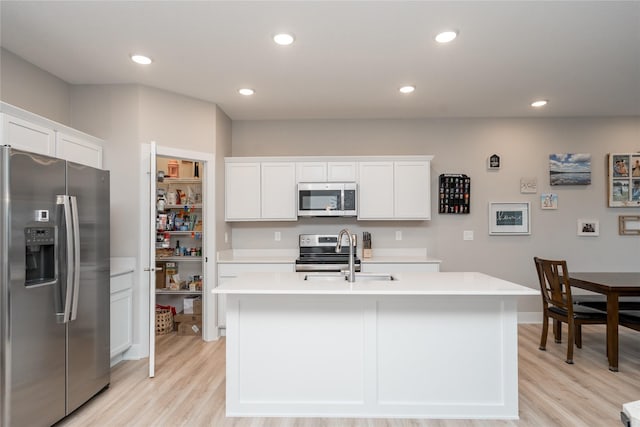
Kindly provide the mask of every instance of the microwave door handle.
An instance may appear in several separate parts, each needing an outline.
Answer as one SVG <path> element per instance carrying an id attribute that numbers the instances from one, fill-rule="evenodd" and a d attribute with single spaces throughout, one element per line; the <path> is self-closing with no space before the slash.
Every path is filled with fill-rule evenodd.
<path id="1" fill-rule="evenodd" d="M 79 220 L 77 199 L 76 196 L 70 196 L 72 212 L 73 232 L 73 251 L 74 255 L 73 260 L 73 294 L 70 320 L 72 321 L 76 320 L 78 308 L 80 276 L 80 252 L 79 229 Z"/>
<path id="2" fill-rule="evenodd" d="M 65 226 L 66 244 L 66 265 L 64 295 L 64 302 L 62 316 L 62 323 L 68 323 L 71 316 L 71 310 L 73 290 L 73 248 L 72 223 L 71 208 L 69 198 L 67 195 L 57 195 L 57 204 L 63 206 Z"/>

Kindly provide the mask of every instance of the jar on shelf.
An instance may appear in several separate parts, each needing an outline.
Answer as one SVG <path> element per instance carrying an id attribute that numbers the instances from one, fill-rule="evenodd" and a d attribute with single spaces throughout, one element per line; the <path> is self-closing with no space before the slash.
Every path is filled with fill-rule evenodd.
<path id="1" fill-rule="evenodd" d="M 179 176 L 179 164 L 177 160 L 169 160 L 168 163 L 168 167 L 167 176 L 171 178 L 178 178 Z"/>

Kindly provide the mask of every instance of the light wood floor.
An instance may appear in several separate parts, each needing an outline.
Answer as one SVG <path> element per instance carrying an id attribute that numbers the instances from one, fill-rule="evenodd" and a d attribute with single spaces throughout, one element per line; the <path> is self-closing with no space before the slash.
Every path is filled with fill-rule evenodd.
<path id="1" fill-rule="evenodd" d="M 225 418 L 225 340 L 205 343 L 194 337 L 163 336 L 158 339 L 156 379 L 147 379 L 147 360 L 122 362 L 113 368 L 111 387 L 59 424 L 65 427 L 108 426 L 191 426 L 250 427 L 408 427 L 431 426 L 455 427 L 464 426 L 591 426 L 621 426 L 619 414 L 623 403 L 640 400 L 640 333 L 621 327 L 620 346 L 620 372 L 614 373 L 608 370 L 605 355 L 605 334 L 603 326 L 583 326 L 583 348 L 574 352 L 574 366 L 564 363 L 566 344 L 555 344 L 550 333 L 546 352 L 538 351 L 541 325 L 519 325 L 519 365 L 520 417 L 518 421 L 371 419 Z"/>

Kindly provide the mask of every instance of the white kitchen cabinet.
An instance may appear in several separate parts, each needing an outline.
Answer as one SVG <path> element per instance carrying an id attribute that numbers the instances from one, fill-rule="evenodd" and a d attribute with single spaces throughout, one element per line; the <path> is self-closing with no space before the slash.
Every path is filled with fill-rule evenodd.
<path id="1" fill-rule="evenodd" d="M 391 161 L 359 162 L 359 203 L 358 220 L 430 220 L 430 160 L 408 160 L 406 161 Z"/>
<path id="2" fill-rule="evenodd" d="M 419 219 L 421 220 L 430 219 L 430 206 L 431 202 L 430 193 L 430 161 L 398 161 L 394 163 L 394 218 L 399 219 Z"/>
<path id="3" fill-rule="evenodd" d="M 227 283 L 237 277 L 239 273 L 256 272 L 295 272 L 295 263 L 218 263 L 218 286 L 224 283 Z M 226 328 L 226 297 L 221 294 L 217 294 L 218 312 L 218 327 L 222 329 Z"/>
<path id="4" fill-rule="evenodd" d="M 117 274 L 112 276 L 110 282 L 110 357 L 113 359 L 119 356 L 132 346 L 133 325 L 133 307 L 132 300 L 133 278 L 133 270 L 128 272 Z"/>
<path id="5" fill-rule="evenodd" d="M 6 103 L 0 103 L 0 126 L 1 144 L 8 145 L 20 150 L 36 153 L 67 160 L 101 169 L 103 164 L 103 141 L 97 138 Z"/>
<path id="6" fill-rule="evenodd" d="M 53 130 L 7 114 L 2 114 L 2 145 L 11 145 L 13 148 L 54 157 L 56 153 L 55 143 L 56 145 L 55 131 Z"/>
<path id="7" fill-rule="evenodd" d="M 56 134 L 56 157 L 70 161 L 90 166 L 96 168 L 102 168 L 103 149 L 101 145 L 96 144 L 81 138 L 58 132 Z"/>
<path id="8" fill-rule="evenodd" d="M 355 161 L 351 162 L 327 162 L 327 181 L 332 182 L 357 182 L 357 165 Z"/>
<path id="9" fill-rule="evenodd" d="M 296 162 L 296 183 L 303 182 L 327 182 L 327 162 Z"/>
<path id="10" fill-rule="evenodd" d="M 357 165 L 355 161 L 346 162 L 336 161 L 331 161 L 327 162 L 296 162 L 296 182 L 356 182 L 357 172 Z"/>
<path id="11" fill-rule="evenodd" d="M 266 220 L 297 220 L 296 201 L 296 174 L 295 163 L 291 162 L 262 162 L 261 167 L 261 219 Z"/>
<path id="12" fill-rule="evenodd" d="M 225 219 L 228 221 L 241 220 L 259 220 L 261 217 L 261 167 L 260 162 L 234 162 L 225 164 Z"/>
<path id="13" fill-rule="evenodd" d="M 254 221 L 267 220 L 272 221 L 297 220 L 296 201 L 296 167 L 295 162 L 227 162 L 225 176 L 225 221 Z"/>
<path id="14" fill-rule="evenodd" d="M 379 161 L 375 162 L 359 162 L 359 185 L 358 192 L 359 196 L 358 213 L 358 219 L 393 219 L 394 213 L 394 182 L 393 178 L 394 170 L 394 162 L 390 161 Z"/>

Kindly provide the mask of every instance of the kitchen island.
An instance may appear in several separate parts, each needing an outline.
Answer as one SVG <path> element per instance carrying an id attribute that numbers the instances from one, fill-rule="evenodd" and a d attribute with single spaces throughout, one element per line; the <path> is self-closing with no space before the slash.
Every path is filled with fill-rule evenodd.
<path id="1" fill-rule="evenodd" d="M 306 281 L 304 273 L 246 273 L 215 289 L 214 293 L 227 295 L 226 416 L 318 417 L 372 417 L 518 419 L 517 330 L 517 297 L 537 294 L 536 290 L 479 273 L 396 273 L 391 281 L 365 281 L 353 283 L 312 276 Z"/>

